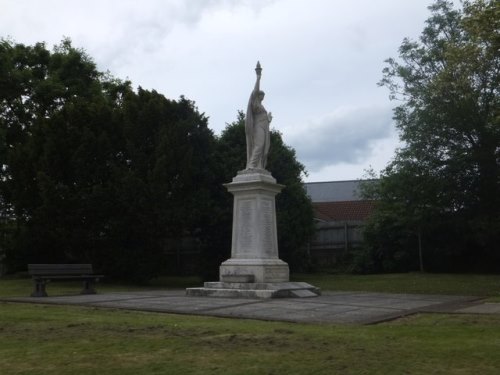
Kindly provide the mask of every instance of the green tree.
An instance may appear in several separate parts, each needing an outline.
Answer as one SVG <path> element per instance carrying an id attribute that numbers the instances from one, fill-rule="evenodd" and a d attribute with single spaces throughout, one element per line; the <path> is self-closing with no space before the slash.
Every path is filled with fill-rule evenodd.
<path id="1" fill-rule="evenodd" d="M 469 269 L 474 266 L 486 268 L 499 261 L 498 242 L 500 238 L 500 193 L 499 189 L 500 167 L 500 101 L 499 97 L 500 79 L 500 10 L 496 1 L 465 1 L 459 9 L 446 0 L 439 0 L 429 7 L 431 14 L 418 42 L 405 38 L 399 50 L 400 59 L 389 59 L 381 84 L 390 89 L 392 99 L 398 99 L 402 103 L 394 109 L 394 118 L 404 146 L 398 150 L 394 159 L 381 174 L 381 181 L 375 194 L 380 200 L 378 212 L 367 229 L 367 240 L 378 270 L 384 270 L 381 259 L 391 259 L 397 263 L 396 251 L 405 254 L 407 245 L 420 243 L 424 253 L 424 261 L 434 269 Z M 382 234 L 390 232 L 391 239 L 382 240 Z M 411 261 L 407 268 L 414 268 L 416 263 Z"/>
<path id="2" fill-rule="evenodd" d="M 125 146 L 124 157 L 127 165 L 121 176 L 120 188 L 117 195 L 121 200 L 122 213 L 115 217 L 112 226 L 112 238 L 121 245 L 119 251 L 111 262 L 122 261 L 121 269 L 128 270 L 137 266 L 137 256 L 123 257 L 124 250 L 142 257 L 150 252 L 150 257 L 140 260 L 143 265 L 147 258 L 151 261 L 149 268 L 157 273 L 176 268 L 166 264 L 161 255 L 168 251 L 174 251 L 183 238 L 197 236 L 199 231 L 207 226 L 207 222 L 212 221 L 212 205 L 211 190 L 214 186 L 212 169 L 215 140 L 212 132 L 207 125 L 207 118 L 198 112 L 192 101 L 182 98 L 178 101 L 173 101 L 154 91 L 147 91 L 139 88 L 138 93 L 131 93 L 123 99 L 123 117 Z"/>
<path id="3" fill-rule="evenodd" d="M 7 260 L 16 267 L 25 266 L 26 260 L 39 261 L 54 261 L 58 259 L 70 259 L 87 247 L 88 236 L 82 238 L 81 231 L 96 221 L 81 211 L 89 213 L 105 191 L 107 184 L 103 169 L 108 154 L 114 154 L 110 140 L 114 133 L 110 103 L 101 91 L 100 76 L 91 60 L 83 51 L 73 48 L 69 40 L 65 40 L 51 52 L 41 42 L 32 47 L 4 40 L 0 42 L 1 65 L 0 92 L 0 124 L 5 133 L 4 143 L 6 150 L 2 164 L 0 187 L 3 199 L 16 223 L 14 246 L 7 253 Z M 97 191 L 92 188 L 97 184 L 104 188 Z M 79 256 L 85 258 L 85 252 Z M 70 226 L 75 230 L 68 230 Z"/>
<path id="4" fill-rule="evenodd" d="M 3 233 L 15 223 L 15 228 L 6 248 L 7 262 L 13 270 L 25 268 L 27 262 L 92 262 L 107 275 L 138 280 L 146 280 L 166 269 L 164 253 L 176 239 L 196 231 L 210 215 L 212 177 L 211 170 L 215 140 L 204 115 L 200 114 L 192 102 L 184 98 L 177 101 L 169 100 L 155 91 L 132 90 L 129 82 L 122 82 L 98 71 L 90 57 L 66 40 L 49 52 L 42 42 L 30 47 L 2 39 L 0 46 L 0 150 L 0 191 L 2 215 L 9 214 L 8 225 L 2 225 Z"/>

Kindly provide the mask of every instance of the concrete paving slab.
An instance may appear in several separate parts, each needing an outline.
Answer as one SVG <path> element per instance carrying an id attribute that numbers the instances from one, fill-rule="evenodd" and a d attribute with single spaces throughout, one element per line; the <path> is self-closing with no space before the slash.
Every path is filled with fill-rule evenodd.
<path id="1" fill-rule="evenodd" d="M 1 301 L 66 305 L 77 305 L 104 308 L 112 308 L 170 313 L 227 317 L 312 323 L 356 324 L 372 324 L 419 312 L 500 313 L 500 304 L 478 304 L 478 297 L 395 294 L 355 292 L 328 292 L 321 296 L 301 299 L 292 298 L 270 299 L 245 299 L 202 297 L 188 297 L 183 290 L 169 291 L 152 290 L 88 295 L 78 295 L 36 298 L 37 297 L 0 298 Z"/>
<path id="2" fill-rule="evenodd" d="M 293 299 L 288 300 L 284 300 L 279 303 L 270 303 L 263 305 L 263 308 L 269 309 L 272 308 L 278 308 L 282 310 L 293 311 L 311 310 L 329 305 L 322 303 L 316 299 L 316 303 L 311 303 L 303 304 Z"/>
<path id="3" fill-rule="evenodd" d="M 390 317 L 403 315 L 405 311 L 396 311 L 392 309 L 386 308 L 378 308 L 374 307 L 370 308 L 357 309 L 337 314 L 333 317 L 338 321 L 344 323 L 360 323 L 365 324 L 370 323 L 374 323 L 374 318 L 376 315 L 377 321 L 384 321 L 389 319 Z"/>
<path id="4" fill-rule="evenodd" d="M 483 314 L 500 314 L 500 303 L 484 303 L 482 304 L 476 305 L 464 308 L 457 310 L 457 312 L 462 313 Z"/>

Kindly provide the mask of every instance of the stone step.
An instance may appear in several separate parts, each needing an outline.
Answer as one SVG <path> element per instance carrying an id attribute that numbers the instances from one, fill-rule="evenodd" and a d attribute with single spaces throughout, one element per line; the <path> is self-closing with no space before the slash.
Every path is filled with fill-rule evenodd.
<path id="1" fill-rule="evenodd" d="M 317 288 L 307 283 L 303 282 L 290 282 L 268 283 L 237 282 L 230 282 L 216 281 L 214 282 L 204 282 L 204 288 L 228 289 L 241 289 L 264 290 L 279 290 L 284 289 L 288 290 L 301 289 L 317 289 Z"/>
<path id="2" fill-rule="evenodd" d="M 203 288 L 189 288 L 185 290 L 187 296 L 205 297 L 213 297 L 236 298 L 272 298 L 276 291 L 272 290 L 254 290 L 232 289 Z"/>
<path id="3" fill-rule="evenodd" d="M 291 282 L 277 283 L 236 283 L 214 282 L 205 282 L 204 287 L 196 288 L 190 288 L 186 289 L 186 295 L 191 296 L 237 298 L 305 298 L 318 296 L 321 294 L 319 289 L 309 284 L 300 282 L 298 283 Z"/>
<path id="4" fill-rule="evenodd" d="M 255 276 L 251 274 L 244 274 L 246 275 L 240 274 L 233 274 L 229 275 L 222 275 L 220 276 L 221 282 L 228 283 L 254 283 L 255 280 Z"/>
<path id="5" fill-rule="evenodd" d="M 290 291 L 291 297 L 301 298 L 316 297 L 319 295 L 317 294 L 312 291 L 308 289 L 302 289 L 300 290 L 296 290 Z"/>

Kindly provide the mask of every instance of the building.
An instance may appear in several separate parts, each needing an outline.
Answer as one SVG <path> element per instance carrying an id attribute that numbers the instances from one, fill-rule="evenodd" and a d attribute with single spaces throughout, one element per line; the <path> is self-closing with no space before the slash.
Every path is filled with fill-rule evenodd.
<path id="1" fill-rule="evenodd" d="M 320 266 L 330 266 L 336 263 L 339 256 L 349 249 L 359 247 L 362 242 L 362 228 L 365 221 L 374 209 L 374 201 L 363 199 L 360 186 L 364 183 L 373 183 L 373 180 L 354 180 L 350 181 L 339 181 L 306 183 L 305 187 L 308 195 L 312 201 L 317 231 L 315 236 L 310 245 L 310 255 Z"/>

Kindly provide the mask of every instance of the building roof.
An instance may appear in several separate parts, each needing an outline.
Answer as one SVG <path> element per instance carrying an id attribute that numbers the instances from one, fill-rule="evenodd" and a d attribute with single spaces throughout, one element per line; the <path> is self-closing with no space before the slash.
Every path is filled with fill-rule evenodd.
<path id="1" fill-rule="evenodd" d="M 324 202 L 313 202 L 314 215 L 316 219 L 327 222 L 334 221 L 362 221 L 366 219 L 374 209 L 375 202 L 367 200 L 359 200 L 355 201 Z"/>
<path id="2" fill-rule="evenodd" d="M 374 209 L 375 202 L 369 200 L 363 199 L 361 192 L 361 184 L 375 181 L 377 180 L 351 180 L 347 181 L 314 182 L 304 184 L 308 195 L 313 203 L 314 215 L 317 220 L 328 222 L 335 221 L 364 221 Z"/>
<path id="3" fill-rule="evenodd" d="M 305 183 L 306 192 L 313 202 L 336 202 L 355 201 L 362 200 L 361 193 L 361 183 L 369 182 L 373 180 L 351 180 L 349 181 L 341 181 L 319 182 Z"/>

